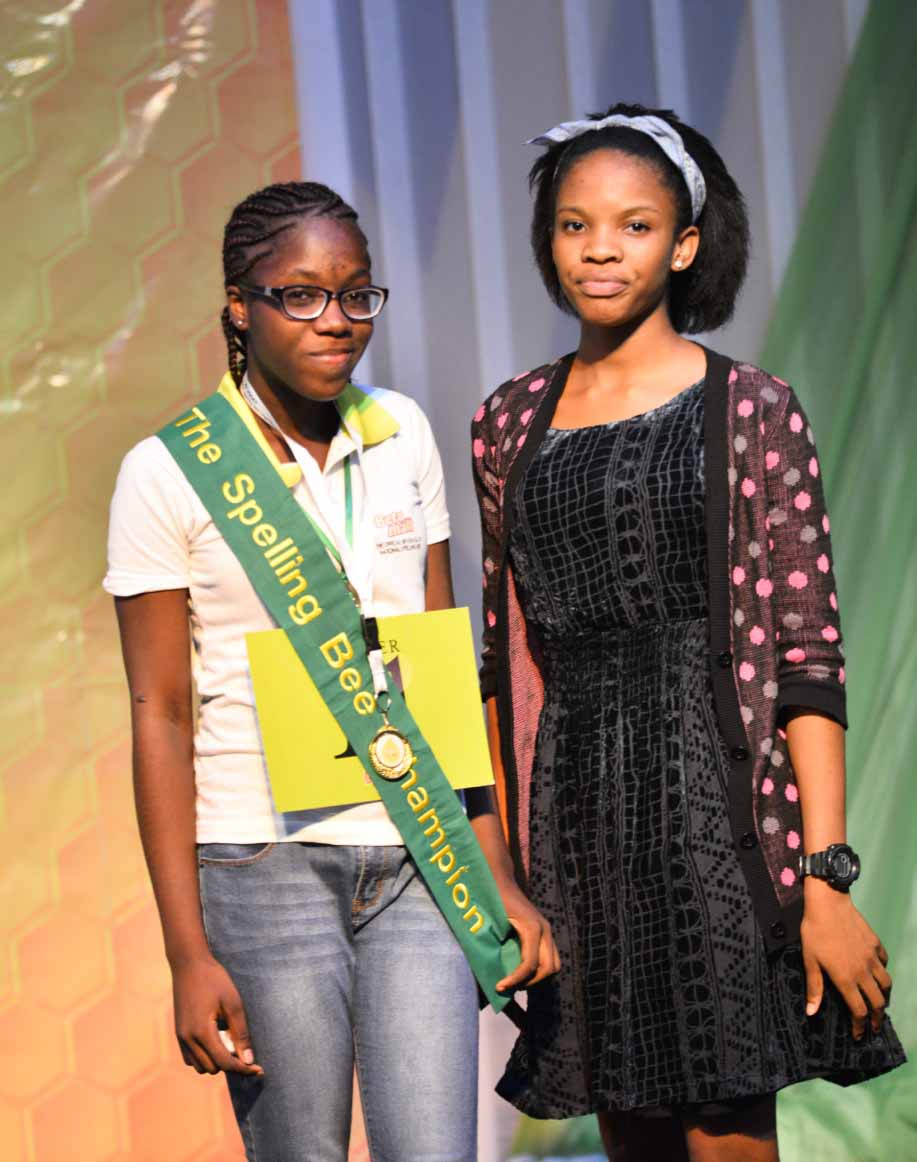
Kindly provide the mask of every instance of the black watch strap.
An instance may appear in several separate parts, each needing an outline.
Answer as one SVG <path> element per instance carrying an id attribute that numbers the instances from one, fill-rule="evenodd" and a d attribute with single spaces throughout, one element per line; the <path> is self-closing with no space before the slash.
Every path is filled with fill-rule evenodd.
<path id="1" fill-rule="evenodd" d="M 800 856 L 800 861 L 801 865 L 800 870 L 803 876 L 808 875 L 823 879 L 828 877 L 828 864 L 827 859 L 828 855 L 828 851 L 821 851 L 807 855 Z"/>
<path id="2" fill-rule="evenodd" d="M 831 844 L 826 850 L 799 856 L 799 877 L 812 876 L 825 880 L 829 885 L 840 891 L 847 891 L 860 874 L 860 864 L 859 857 L 848 844 Z"/>

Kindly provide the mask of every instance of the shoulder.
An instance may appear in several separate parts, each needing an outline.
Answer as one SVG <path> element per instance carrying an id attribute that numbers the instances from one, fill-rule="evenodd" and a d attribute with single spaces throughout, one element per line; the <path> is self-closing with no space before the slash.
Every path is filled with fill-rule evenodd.
<path id="1" fill-rule="evenodd" d="M 730 393 L 740 405 L 744 399 L 749 401 L 764 413 L 766 418 L 768 413 L 780 415 L 792 404 L 797 404 L 795 393 L 790 385 L 784 380 L 750 363 L 733 360 L 729 380 Z"/>
<path id="2" fill-rule="evenodd" d="M 521 373 L 507 380 L 487 396 L 473 417 L 472 426 L 474 431 L 489 427 L 490 417 L 494 415 L 517 414 L 536 405 L 557 374 L 564 356 L 553 361 Z"/>
<path id="3" fill-rule="evenodd" d="M 158 491 L 170 488 L 180 488 L 186 484 L 186 479 L 165 445 L 156 435 L 144 438 L 127 451 L 122 461 L 118 479 L 118 486 L 125 484 L 136 484 L 154 488 Z"/>
<path id="4" fill-rule="evenodd" d="M 793 387 L 784 380 L 752 364 L 735 361 L 729 377 L 729 406 L 733 416 L 732 424 L 751 442 L 759 441 L 780 447 L 801 444 L 804 449 L 815 443 L 815 437 L 805 409 Z"/>
<path id="5" fill-rule="evenodd" d="M 121 463 L 111 503 L 112 520 L 141 522 L 145 525 L 158 520 L 190 527 L 200 512 L 200 503 L 190 484 L 162 441 L 155 435 L 140 441 L 127 452 Z"/>
<path id="6" fill-rule="evenodd" d="M 421 405 L 414 399 L 400 392 L 389 389 L 360 385 L 360 389 L 378 406 L 377 418 L 364 427 L 364 445 L 378 472 L 407 481 L 419 482 L 424 493 L 441 487 L 443 474 L 440 452 L 431 424 Z M 383 427 L 379 429 L 377 421 L 381 415 Z"/>
<path id="7" fill-rule="evenodd" d="M 410 396 L 389 388 L 359 384 L 360 390 L 376 404 L 386 411 L 398 423 L 400 436 L 425 435 L 431 431 L 429 419 L 420 404 Z"/>

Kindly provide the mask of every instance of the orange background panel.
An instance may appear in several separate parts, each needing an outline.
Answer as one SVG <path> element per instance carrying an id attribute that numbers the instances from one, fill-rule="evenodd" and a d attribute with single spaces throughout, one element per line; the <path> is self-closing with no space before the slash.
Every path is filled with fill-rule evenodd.
<path id="1" fill-rule="evenodd" d="M 222 1079 L 201 1078 L 181 1063 L 172 1031 L 170 980 L 133 816 L 127 700 L 111 602 L 101 591 L 108 503 L 120 460 L 130 446 L 160 426 L 183 402 L 211 392 L 226 363 L 220 324 L 222 227 L 233 204 L 260 185 L 300 176 L 292 64 L 285 0 L 86 0 L 81 5 L 25 0 L 0 11 L 0 217 L 9 227 L 0 254 L 5 303 L 0 318 L 0 462 L 9 481 L 0 553 L 0 678 L 0 850 L 0 1158 L 8 1162 L 231 1162 L 244 1157 Z"/>

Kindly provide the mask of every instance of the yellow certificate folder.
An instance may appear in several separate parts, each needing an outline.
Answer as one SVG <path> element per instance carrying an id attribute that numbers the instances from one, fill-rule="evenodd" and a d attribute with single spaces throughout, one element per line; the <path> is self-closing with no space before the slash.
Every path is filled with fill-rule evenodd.
<path id="1" fill-rule="evenodd" d="M 379 800 L 379 795 L 282 629 L 245 635 L 259 723 L 276 810 L 285 812 Z M 379 618 L 379 634 L 390 683 L 401 688 L 410 711 L 455 789 L 494 783 L 480 701 L 469 612 L 466 608 Z"/>

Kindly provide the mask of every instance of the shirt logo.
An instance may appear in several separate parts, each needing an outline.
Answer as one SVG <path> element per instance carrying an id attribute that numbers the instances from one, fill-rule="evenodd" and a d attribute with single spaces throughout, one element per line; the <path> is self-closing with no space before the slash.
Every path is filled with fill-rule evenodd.
<path id="1" fill-rule="evenodd" d="M 389 513 L 375 515 L 374 521 L 377 532 L 377 551 L 382 554 L 398 553 L 411 550 L 415 551 L 422 548 L 422 538 L 416 532 L 415 518 L 400 509 Z"/>
<path id="2" fill-rule="evenodd" d="M 375 516 L 375 524 L 377 529 L 386 529 L 386 539 L 391 539 L 413 533 L 415 528 L 414 519 L 400 510 L 390 513 Z"/>

